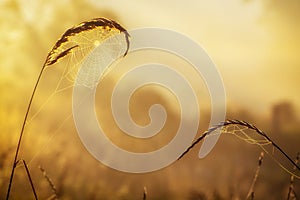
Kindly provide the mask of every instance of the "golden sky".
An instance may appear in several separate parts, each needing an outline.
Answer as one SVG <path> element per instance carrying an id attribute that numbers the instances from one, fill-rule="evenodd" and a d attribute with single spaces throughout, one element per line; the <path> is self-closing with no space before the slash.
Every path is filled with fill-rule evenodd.
<path id="1" fill-rule="evenodd" d="M 203 46 L 219 68 L 224 79 L 229 105 L 236 105 L 245 106 L 256 112 L 260 112 L 265 115 L 269 110 L 271 105 L 279 101 L 290 100 L 299 107 L 300 98 L 299 89 L 300 82 L 298 78 L 300 71 L 299 45 L 300 43 L 299 35 L 300 19 L 299 14 L 300 4 L 298 0 L 280 1 L 260 1 L 256 0 L 248 1 L 231 0 L 227 1 L 195 1 L 184 3 L 180 1 L 132 1 L 128 4 L 124 1 L 93 1 L 94 4 L 100 7 L 104 5 L 113 10 L 129 22 L 128 24 L 130 28 L 134 28 L 144 26 L 152 26 L 172 29 L 185 34 L 193 39 Z M 123 5 L 127 5 L 125 10 Z"/>
<path id="2" fill-rule="evenodd" d="M 300 108 L 299 80 L 298 75 L 300 71 L 299 45 L 299 24 L 300 20 L 299 13 L 300 4 L 298 0 L 280 1 L 260 1 L 256 0 L 244 1 L 238 0 L 218 1 L 191 1 L 187 2 L 177 1 L 123 1 L 110 0 L 98 1 L 94 0 L 86 1 L 33 1 L 16 1 L 1 1 L 0 36 L 3 45 L 0 51 L 1 64 L 0 65 L 1 87 L 5 87 L 8 82 L 16 81 L 22 89 L 33 85 L 33 76 L 31 67 L 40 65 L 46 54 L 55 41 L 65 29 L 86 19 L 103 15 L 114 17 L 128 29 L 152 26 L 171 29 L 184 34 L 201 44 L 219 68 L 224 81 L 229 106 L 242 107 L 247 107 L 255 113 L 268 114 L 271 105 L 279 101 L 286 100 L 290 101 Z M 17 64 L 26 62 L 29 67 L 20 70 Z M 87 9 L 80 9 L 83 5 Z M 39 40 L 35 44 L 34 40 Z"/>

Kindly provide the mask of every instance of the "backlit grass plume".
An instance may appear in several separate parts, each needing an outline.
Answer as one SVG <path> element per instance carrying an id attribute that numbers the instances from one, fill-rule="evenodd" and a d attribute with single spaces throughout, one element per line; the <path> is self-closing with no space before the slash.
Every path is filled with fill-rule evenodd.
<path id="1" fill-rule="evenodd" d="M 83 60 L 88 54 L 90 52 L 102 42 L 106 39 L 116 34 L 124 33 L 127 45 L 127 47 L 124 56 L 127 54 L 129 47 L 129 35 L 127 31 L 118 23 L 112 20 L 103 18 L 96 18 L 91 20 L 83 22 L 67 30 L 55 44 L 54 46 L 48 54 L 39 74 L 31 96 L 28 105 L 23 122 L 15 154 L 11 173 L 6 198 L 8 200 L 9 198 L 14 175 L 16 166 L 18 162 L 18 155 L 28 116 L 35 93 L 45 68 L 55 64 L 63 58 L 70 54 L 75 54 L 76 58 L 79 62 Z M 76 54 L 79 50 L 81 54 Z"/>

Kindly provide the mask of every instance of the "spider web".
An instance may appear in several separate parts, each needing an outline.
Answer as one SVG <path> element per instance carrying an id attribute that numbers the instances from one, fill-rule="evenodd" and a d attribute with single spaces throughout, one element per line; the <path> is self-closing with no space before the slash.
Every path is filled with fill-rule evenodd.
<path id="1" fill-rule="evenodd" d="M 245 121 L 237 120 L 226 120 L 226 121 L 210 128 L 202 134 L 181 154 L 177 160 L 181 159 L 183 157 L 201 141 L 206 137 L 209 137 L 215 135 L 223 134 L 228 133 L 226 134 L 231 134 L 244 141 L 250 144 L 253 144 L 258 146 L 274 160 L 282 169 L 293 177 L 300 179 L 300 168 L 297 163 L 299 159 L 299 151 L 296 160 L 294 160 L 280 147 L 265 133 L 254 125 L 249 123 Z"/>
<path id="2" fill-rule="evenodd" d="M 221 127 L 221 133 L 224 134 L 230 134 L 250 144 L 259 146 L 260 148 L 274 160 L 276 164 L 286 172 L 292 176 L 293 176 L 298 179 L 300 179 L 300 174 L 296 172 L 294 167 L 293 165 L 289 166 L 283 161 L 287 161 L 290 164 L 286 157 L 284 157 L 280 151 L 276 148 L 274 142 L 268 138 L 263 135 L 257 134 L 256 130 L 241 124 L 227 124 Z M 212 134 L 216 134 L 213 131 Z M 250 126 L 252 126 L 251 123 Z"/>
<path id="3" fill-rule="evenodd" d="M 84 61 L 84 64 L 80 69 L 82 75 L 76 78 L 75 83 L 77 85 L 82 85 L 90 88 L 94 88 L 98 83 L 101 77 L 101 75 L 104 71 L 106 67 L 112 63 L 115 59 L 123 55 L 126 50 L 125 40 L 122 41 L 123 36 L 119 34 L 113 36 L 106 39 L 93 50 L 93 52 L 89 54 L 88 55 Z M 73 78 L 74 80 L 74 75 Z"/>
<path id="4" fill-rule="evenodd" d="M 119 35 L 123 35 L 119 30 L 114 28 L 110 29 L 99 28 L 83 31 L 76 35 L 71 37 L 67 43 L 63 44 L 60 48 L 58 54 L 70 48 L 75 47 L 70 53 L 68 62 L 66 68 L 65 72 L 63 73 L 62 78 L 67 78 L 72 84 L 75 79 L 79 69 L 83 62 L 94 49 L 100 46 L 107 51 L 111 51 L 106 53 L 106 57 L 112 52 L 120 52 L 124 51 L 125 47 L 125 37 L 116 37 Z M 94 68 L 89 68 L 85 69 L 85 73 L 87 77 L 85 82 L 81 82 L 84 84 L 88 81 L 90 77 L 94 77 L 93 73 L 95 72 L 97 76 L 100 69 Z M 101 61 L 95 57 L 91 59 L 97 59 L 97 61 Z M 105 58 L 103 55 L 101 59 Z M 108 46 L 110 48 L 104 48 Z"/>
<path id="5" fill-rule="evenodd" d="M 81 32 L 67 39 L 70 39 L 60 47 L 56 53 L 59 54 L 71 48 L 73 49 L 62 59 L 64 62 L 55 63 L 56 66 L 50 65 L 45 67 L 45 79 L 47 75 L 47 70 L 55 70 L 56 67 L 64 67 L 55 88 L 47 98 L 27 122 L 27 125 L 31 124 L 45 108 L 53 97 L 68 90 L 72 89 L 75 84 L 91 88 L 95 88 L 105 73 L 107 63 L 111 64 L 114 59 L 118 58 L 125 54 L 127 51 L 128 46 L 125 33 L 121 32 L 116 28 L 99 27 Z M 53 138 L 59 133 L 62 128 L 72 117 L 72 113 L 69 113 L 61 123 L 55 129 L 40 150 L 35 153 L 28 163 L 28 165 L 48 146 Z M 99 52 L 97 57 L 92 56 L 92 52 L 96 50 Z M 78 71 L 81 70 L 81 78 L 77 78 Z M 83 62 L 87 63 L 83 66 Z"/>
<path id="6" fill-rule="evenodd" d="M 106 63 L 113 58 L 121 57 L 126 51 L 126 45 L 125 34 L 120 32 L 119 30 L 115 28 L 109 29 L 100 27 L 86 31 L 84 31 L 74 36 L 70 37 L 69 41 L 61 46 L 57 54 L 61 53 L 70 48 L 76 46 L 66 57 L 67 60 L 60 78 L 54 90 L 39 108 L 28 121 L 30 124 L 34 119 L 56 94 L 60 93 L 72 88 L 74 84 L 81 85 L 91 88 L 97 85 L 101 77 L 105 63 Z M 89 56 L 93 50 L 97 48 L 101 50 L 102 55 L 95 57 Z M 76 79 L 78 72 L 80 69 L 82 70 L 82 74 L 84 74 L 81 79 Z M 55 67 L 62 67 L 60 66 L 46 66 L 45 70 Z M 81 66 L 84 61 L 89 62 L 81 69 Z"/>

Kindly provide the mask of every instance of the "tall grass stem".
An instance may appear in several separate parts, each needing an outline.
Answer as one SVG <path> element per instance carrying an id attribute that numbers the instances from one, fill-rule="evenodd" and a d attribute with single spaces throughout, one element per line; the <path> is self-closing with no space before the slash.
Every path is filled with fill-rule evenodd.
<path id="1" fill-rule="evenodd" d="M 10 199 L 9 198 L 12 184 L 15 171 L 15 170 L 17 163 L 18 156 L 22 140 L 26 124 L 26 123 L 28 116 L 32 103 L 35 93 L 41 78 L 44 70 L 46 66 L 46 62 L 45 62 L 39 74 L 38 78 L 36 82 L 31 96 L 29 102 L 26 112 L 23 122 L 19 138 L 15 154 L 13 164 L 11 173 L 8 187 L 7 191 L 6 200 Z"/>

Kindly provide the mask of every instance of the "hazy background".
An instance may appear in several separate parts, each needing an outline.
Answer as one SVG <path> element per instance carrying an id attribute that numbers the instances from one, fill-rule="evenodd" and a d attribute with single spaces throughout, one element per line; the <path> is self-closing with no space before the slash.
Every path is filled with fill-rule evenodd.
<path id="1" fill-rule="evenodd" d="M 294 158 L 300 150 L 299 117 L 300 105 L 299 80 L 300 66 L 300 2 L 296 0 L 272 0 L 260 1 L 256 0 L 196 1 L 183 2 L 179 1 L 70 1 L 66 0 L 34 1 L 0 0 L 0 89 L 1 93 L 0 104 L 0 196 L 4 197 L 19 132 L 29 98 L 44 59 L 55 42 L 67 28 L 86 20 L 97 17 L 106 17 L 116 20 L 127 29 L 152 26 L 171 29 L 183 33 L 203 46 L 217 66 L 223 78 L 227 96 L 227 117 L 248 120 L 267 132 Z M 125 174 L 106 168 L 92 157 L 81 144 L 74 127 L 71 115 L 71 90 L 67 90 L 62 93 L 57 94 L 46 104 L 44 108 L 27 126 L 20 156 L 26 160 L 33 175 L 39 197 L 46 200 L 51 194 L 51 189 L 38 168 L 40 164 L 53 180 L 62 199 L 141 199 L 143 187 L 147 187 L 150 199 L 201 199 L 205 198 L 245 199 L 256 169 L 260 148 L 246 143 L 230 135 L 222 136 L 215 150 L 205 159 L 199 160 L 196 155 L 199 147 L 185 158 L 162 170 L 144 175 Z M 266 156 L 259 179 L 256 193 L 257 199 L 281 199 L 286 197 L 290 175 L 273 162 L 270 156 Z M 172 98 L 147 88 L 143 91 L 146 97 L 136 96 L 136 110 L 145 109 L 141 114 L 137 110 L 133 115 L 143 123 L 147 121 L 146 110 L 156 100 L 165 106 L 170 116 L 165 132 L 174 132 L 178 121 L 178 112 L 168 103 Z M 45 73 L 34 102 L 30 119 L 55 89 L 57 78 L 64 65 L 60 64 Z M 27 199 L 32 198 L 23 169 L 19 166 L 14 181 L 12 196 L 16 199 Z M 114 80 L 112 75 L 103 81 L 104 91 L 110 91 Z M 209 107 L 205 111 L 199 134 L 207 128 Z M 119 134 L 110 117 L 104 126 Z M 107 108 L 103 102 L 98 109 Z M 147 101 L 147 94 L 155 97 Z M 105 116 L 109 116 L 109 110 L 104 110 Z M 120 142 L 117 138 L 111 137 L 116 143 Z M 299 182 L 295 189 L 300 190 Z"/>

